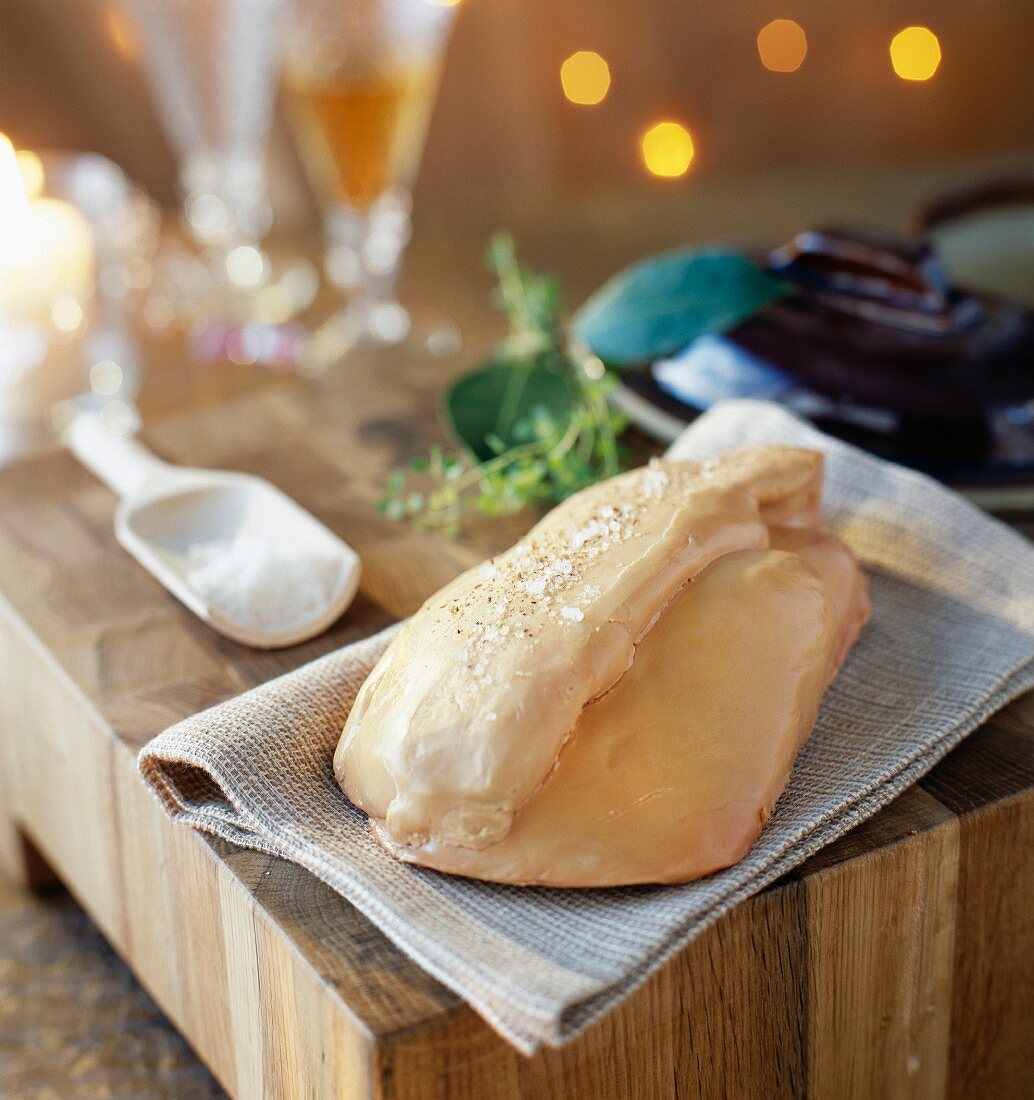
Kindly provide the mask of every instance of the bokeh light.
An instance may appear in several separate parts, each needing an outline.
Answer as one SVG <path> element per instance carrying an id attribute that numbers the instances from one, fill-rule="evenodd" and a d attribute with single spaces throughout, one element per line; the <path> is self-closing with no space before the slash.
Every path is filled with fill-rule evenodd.
<path id="1" fill-rule="evenodd" d="M 240 245 L 231 250 L 226 258 L 227 276 L 233 285 L 243 288 L 255 288 L 261 284 L 266 273 L 264 255 L 252 245 Z"/>
<path id="2" fill-rule="evenodd" d="M 641 139 L 641 150 L 644 164 L 653 175 L 664 178 L 679 178 L 687 172 L 695 154 L 693 140 L 687 129 L 676 121 L 663 121 L 655 124 L 646 130 Z"/>
<path id="3" fill-rule="evenodd" d="M 597 105 L 607 96 L 612 81 L 608 63 L 601 55 L 593 51 L 578 51 L 566 59 L 562 64 L 560 74 L 562 87 L 566 97 L 570 102 L 581 105 Z"/>
<path id="4" fill-rule="evenodd" d="M 115 396 L 122 387 L 124 379 L 123 369 L 116 361 L 109 359 L 103 359 L 92 365 L 89 371 L 89 378 L 91 389 L 96 393 L 103 396 Z"/>
<path id="5" fill-rule="evenodd" d="M 803 28 L 791 19 L 779 18 L 771 21 L 760 30 L 757 37 L 757 46 L 760 59 L 764 67 L 772 72 L 789 73 L 799 69 L 805 58 L 808 48 L 807 39 Z"/>
<path id="6" fill-rule="evenodd" d="M 56 328 L 62 332 L 67 333 L 75 332 L 80 326 L 84 319 L 84 312 L 79 302 L 72 298 L 61 298 L 54 302 L 51 308 L 51 317 Z"/>
<path id="7" fill-rule="evenodd" d="M 138 429 L 139 423 L 139 417 L 134 408 L 123 400 L 112 400 L 105 403 L 100 410 L 99 415 L 103 426 L 112 434 L 120 436 L 128 436 Z"/>
<path id="8" fill-rule="evenodd" d="M 910 26 L 901 31 L 893 37 L 890 46 L 890 54 L 894 70 L 897 76 L 904 80 L 913 81 L 925 81 L 931 78 L 939 67 L 942 55 L 938 37 L 929 29 L 922 26 Z"/>

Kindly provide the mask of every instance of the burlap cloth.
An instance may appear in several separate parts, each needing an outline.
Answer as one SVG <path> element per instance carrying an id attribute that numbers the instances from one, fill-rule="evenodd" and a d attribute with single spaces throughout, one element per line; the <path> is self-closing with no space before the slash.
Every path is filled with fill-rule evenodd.
<path id="1" fill-rule="evenodd" d="M 319 876 L 364 913 L 409 956 L 464 998 L 497 1030 L 524 1052 L 570 1039 L 616 1005 L 675 953 L 719 917 L 893 799 L 998 708 L 1034 684 L 1034 552 L 1023 539 L 929 479 L 867 456 L 804 425 L 773 405 L 730 401 L 699 419 L 672 448 L 673 455 L 698 459 L 747 444 L 782 442 L 819 448 L 827 454 L 825 506 L 831 526 L 855 548 L 872 576 L 874 617 L 823 703 L 818 724 L 770 821 L 748 858 L 727 871 L 687 886 L 578 891 L 516 888 L 472 882 L 402 865 L 387 856 L 332 780 L 331 755 L 357 689 L 397 628 L 391 628 L 181 723 L 154 739 L 139 756 L 142 773 L 170 814 L 188 825 L 297 862 Z"/>

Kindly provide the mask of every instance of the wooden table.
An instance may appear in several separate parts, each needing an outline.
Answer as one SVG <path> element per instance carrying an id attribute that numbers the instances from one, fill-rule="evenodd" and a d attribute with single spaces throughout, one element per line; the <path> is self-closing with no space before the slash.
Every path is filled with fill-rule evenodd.
<path id="1" fill-rule="evenodd" d="M 74 1100 L 106 1097 L 157 1100 L 224 1100 L 226 1095 L 108 944 L 93 922 L 64 890 L 31 891 L 0 879 L 0 1095 L 7 1100 Z"/>
<path id="2" fill-rule="evenodd" d="M 48 453 L 0 472 L 0 867 L 25 881 L 56 872 L 230 1093 L 239 1097 L 374 1097 L 404 1100 L 617 1097 L 1020 1097 L 1028 1087 L 1034 942 L 1034 698 L 1025 699 L 991 721 L 891 806 L 711 928 L 615 1013 L 571 1045 L 524 1060 L 468 1008 L 403 956 L 368 921 L 313 877 L 291 864 L 203 838 L 168 821 L 137 777 L 134 756 L 141 744 L 170 724 L 406 615 L 459 569 L 513 539 L 521 521 L 477 530 L 460 545 L 406 531 L 379 518 L 374 508 L 385 473 L 439 435 L 431 410 L 442 381 L 487 348 L 499 325 L 486 308 L 479 225 L 462 237 L 425 233 L 414 248 L 407 281 L 411 298 L 461 320 L 468 341 L 461 357 L 445 362 L 412 350 L 363 352 L 315 383 L 248 368 L 192 366 L 176 344 L 153 347 L 142 401 L 145 441 L 168 460 L 258 472 L 283 487 L 360 550 L 365 570 L 360 597 L 334 630 L 305 646 L 273 654 L 242 649 L 209 632 L 116 547 L 111 530 L 113 496 L 62 452 Z M 575 297 L 636 251 L 662 243 L 673 214 L 638 220 L 638 234 L 598 206 L 565 219 L 529 220 L 524 232 L 536 256 L 555 257 Z"/>

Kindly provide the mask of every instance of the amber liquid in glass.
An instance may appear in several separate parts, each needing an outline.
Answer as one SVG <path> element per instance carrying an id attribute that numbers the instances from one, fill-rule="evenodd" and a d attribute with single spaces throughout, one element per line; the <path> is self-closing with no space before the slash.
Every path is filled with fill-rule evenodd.
<path id="1" fill-rule="evenodd" d="M 297 135 L 300 152 L 313 181 L 324 193 L 321 198 L 339 201 L 356 210 L 365 210 L 391 186 L 411 187 L 416 173 L 439 75 L 437 59 L 400 59 L 381 68 L 345 69 L 330 76 L 319 76 L 288 66 L 284 80 L 285 100 Z"/>

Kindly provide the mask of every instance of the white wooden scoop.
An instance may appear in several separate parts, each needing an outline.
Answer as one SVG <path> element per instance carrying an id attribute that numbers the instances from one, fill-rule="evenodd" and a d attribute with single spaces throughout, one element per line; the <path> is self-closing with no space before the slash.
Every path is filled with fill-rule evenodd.
<path id="1" fill-rule="evenodd" d="M 260 648 L 282 648 L 310 639 L 327 629 L 351 604 L 359 584 L 360 561 L 353 549 L 285 494 L 261 478 L 240 473 L 180 467 L 161 461 L 136 441 L 110 434 L 94 413 L 78 415 L 68 430 L 67 443 L 76 457 L 120 497 L 115 514 L 115 534 L 121 545 L 197 616 L 234 641 Z"/>

